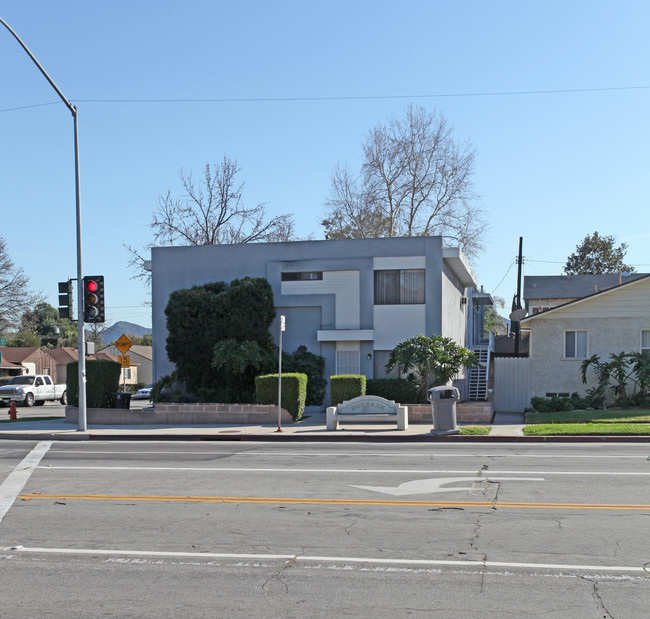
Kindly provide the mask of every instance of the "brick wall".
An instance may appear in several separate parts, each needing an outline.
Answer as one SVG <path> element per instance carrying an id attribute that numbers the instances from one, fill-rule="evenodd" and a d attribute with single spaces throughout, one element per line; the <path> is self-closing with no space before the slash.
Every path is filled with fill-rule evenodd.
<path id="1" fill-rule="evenodd" d="M 466 401 L 457 403 L 456 408 L 456 412 L 457 422 L 463 424 L 479 424 L 483 425 L 492 423 L 494 412 L 492 402 L 474 402 Z M 431 405 L 407 405 L 409 410 L 409 423 L 433 423 Z"/>

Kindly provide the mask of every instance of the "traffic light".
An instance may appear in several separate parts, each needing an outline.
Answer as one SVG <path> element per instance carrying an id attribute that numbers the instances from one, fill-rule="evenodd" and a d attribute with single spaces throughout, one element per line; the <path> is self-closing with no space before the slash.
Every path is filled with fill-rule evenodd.
<path id="1" fill-rule="evenodd" d="M 104 276 L 86 276 L 83 280 L 84 316 L 84 322 L 89 323 L 103 323 L 105 319 L 104 279 Z"/>
<path id="2" fill-rule="evenodd" d="M 59 305 L 58 309 L 59 317 L 71 319 L 73 318 L 73 305 L 72 284 L 72 280 L 68 280 L 65 282 L 58 282 L 59 299 L 58 303 Z"/>

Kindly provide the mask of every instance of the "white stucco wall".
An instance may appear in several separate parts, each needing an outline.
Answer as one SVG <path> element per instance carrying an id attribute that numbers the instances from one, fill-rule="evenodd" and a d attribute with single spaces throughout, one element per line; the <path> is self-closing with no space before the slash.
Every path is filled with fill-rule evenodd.
<path id="1" fill-rule="evenodd" d="M 419 334 L 430 335 L 425 333 L 425 311 L 426 305 L 374 305 L 374 349 L 379 350 L 391 350 L 398 344 Z"/>
<path id="2" fill-rule="evenodd" d="M 582 385 L 580 367 L 583 359 L 565 359 L 564 354 L 565 331 L 587 331 L 587 357 L 597 354 L 606 361 L 611 353 L 641 351 L 641 331 L 650 329 L 650 279 L 640 282 L 602 293 L 553 311 L 547 315 L 541 314 L 523 323 L 524 328 L 530 328 L 530 349 L 532 369 L 532 396 L 544 396 L 548 393 L 577 392 L 584 396 L 587 389 L 595 385 L 592 371 L 588 373 L 589 382 Z"/>
<path id="3" fill-rule="evenodd" d="M 452 338 L 458 345 L 465 346 L 466 342 L 467 316 L 468 304 L 461 304 L 461 300 L 465 295 L 465 289 L 450 272 L 445 268 L 442 275 L 442 331 L 441 335 Z M 425 334 L 429 336 L 434 334 Z"/>

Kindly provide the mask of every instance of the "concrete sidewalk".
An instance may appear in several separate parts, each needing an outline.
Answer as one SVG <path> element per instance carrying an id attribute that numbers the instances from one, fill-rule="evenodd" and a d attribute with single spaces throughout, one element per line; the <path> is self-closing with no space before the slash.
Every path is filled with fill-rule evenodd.
<path id="1" fill-rule="evenodd" d="M 335 431 L 327 431 L 324 412 L 313 414 L 297 423 L 285 424 L 279 433 L 277 424 L 251 425 L 162 425 L 89 425 L 85 432 L 78 431 L 76 424 L 66 423 L 64 418 L 27 421 L 19 420 L 0 424 L 0 439 L 11 440 L 96 440 L 102 438 L 116 440 L 273 440 L 383 440 L 401 441 L 424 440 L 494 440 L 499 438 L 523 436 L 523 418 L 501 418 L 497 415 L 489 436 L 435 436 L 431 434 L 432 424 L 410 424 L 406 431 L 398 431 L 394 424 L 347 424 Z"/>

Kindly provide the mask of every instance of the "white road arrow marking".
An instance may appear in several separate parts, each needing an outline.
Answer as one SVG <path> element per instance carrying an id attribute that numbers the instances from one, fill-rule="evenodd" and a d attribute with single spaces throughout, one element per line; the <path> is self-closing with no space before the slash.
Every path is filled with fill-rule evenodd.
<path id="1" fill-rule="evenodd" d="M 351 487 L 398 496 L 418 494 L 440 493 L 472 490 L 472 487 L 462 487 L 442 488 L 448 484 L 470 481 L 474 483 L 482 481 L 545 481 L 545 478 L 521 477 L 505 477 L 497 476 L 493 477 L 485 475 L 478 477 L 454 477 L 416 480 L 404 483 L 396 487 L 364 486 L 355 485 Z"/>

